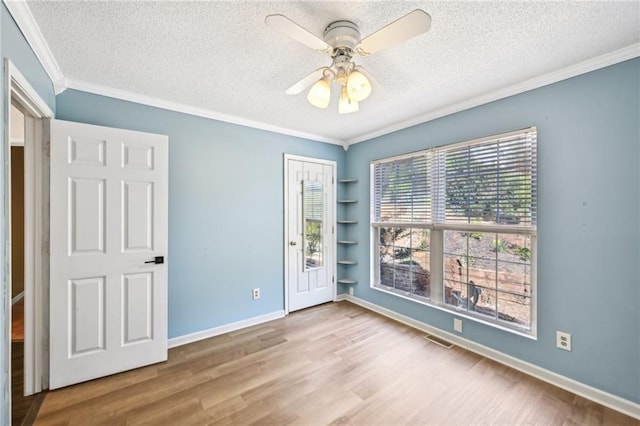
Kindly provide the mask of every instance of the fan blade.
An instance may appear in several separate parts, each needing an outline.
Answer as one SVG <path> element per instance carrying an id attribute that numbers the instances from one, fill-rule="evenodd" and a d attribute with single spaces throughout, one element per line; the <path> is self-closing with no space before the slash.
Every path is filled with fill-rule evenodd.
<path id="1" fill-rule="evenodd" d="M 313 84 L 322 78 L 326 69 L 325 67 L 316 70 L 292 86 L 288 89 L 287 89 L 285 93 L 291 95 L 296 95 L 300 93 Z"/>
<path id="2" fill-rule="evenodd" d="M 323 52 L 329 53 L 333 50 L 326 42 L 311 33 L 302 27 L 281 14 L 276 14 L 272 15 L 268 15 L 265 19 L 265 24 L 273 28 L 281 33 L 290 37 L 302 43 L 315 50 Z"/>
<path id="3" fill-rule="evenodd" d="M 376 32 L 364 38 L 356 48 L 357 53 L 364 56 L 369 55 L 393 45 L 402 42 L 429 31 L 431 24 L 431 16 L 422 10 L 417 9 L 382 28 Z"/>

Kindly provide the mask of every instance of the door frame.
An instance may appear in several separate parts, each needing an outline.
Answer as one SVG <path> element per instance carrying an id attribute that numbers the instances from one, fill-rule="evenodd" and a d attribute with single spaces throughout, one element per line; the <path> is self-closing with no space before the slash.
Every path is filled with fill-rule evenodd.
<path id="1" fill-rule="evenodd" d="M 284 275 L 284 311 L 285 315 L 289 315 L 289 296 L 290 284 L 288 275 L 289 263 L 288 249 L 289 241 L 289 201 L 288 180 L 289 176 L 288 167 L 288 161 L 291 160 L 308 162 L 332 166 L 332 171 L 333 195 L 330 206 L 333 210 L 333 223 L 329 224 L 333 227 L 331 246 L 334 254 L 332 261 L 335 262 L 337 254 L 336 230 L 337 198 L 337 193 L 335 183 L 337 180 L 336 171 L 337 173 L 337 162 L 333 160 L 329 160 L 290 154 L 285 153 L 283 162 L 284 176 L 283 186 L 284 204 L 284 233 L 283 245 L 284 267 L 283 271 Z M 334 272 L 334 274 L 331 284 L 333 296 L 333 301 L 337 301 L 337 285 Z"/>
<path id="2" fill-rule="evenodd" d="M 25 379 L 25 394 L 36 393 L 47 387 L 48 367 L 46 353 L 48 335 L 46 308 L 48 265 L 48 253 L 46 249 L 48 238 L 48 215 L 46 210 L 48 194 L 48 163 L 47 146 L 48 140 L 47 119 L 53 118 L 54 113 L 13 63 L 9 59 L 5 59 L 4 68 L 5 72 L 3 108 L 4 128 L 3 152 L 5 157 L 4 166 L 4 229 L 5 241 L 3 289 L 8 289 L 11 284 L 11 162 L 10 118 L 12 102 L 18 104 L 25 116 L 25 276 L 24 289 L 25 311 L 25 350 L 24 362 Z M 9 374 L 6 380 L 7 388 L 11 389 L 10 361 L 11 357 L 11 293 L 4 290 L 5 326 L 3 343 L 6 356 L 4 370 Z M 11 417 L 11 391 L 6 401 L 9 407 L 3 407 L 9 422 Z"/>

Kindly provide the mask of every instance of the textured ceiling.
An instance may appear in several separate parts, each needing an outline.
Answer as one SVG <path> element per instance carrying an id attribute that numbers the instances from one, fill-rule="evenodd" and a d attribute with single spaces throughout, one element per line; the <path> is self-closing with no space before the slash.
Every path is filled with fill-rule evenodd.
<path id="1" fill-rule="evenodd" d="M 640 42 L 640 2 L 492 2 L 422 1 L 280 2 L 236 1 L 214 2 L 28 2 L 28 5 L 65 78 L 175 102 L 317 136 L 321 139 L 349 141 L 411 119 Z M 355 58 L 376 78 L 373 94 L 360 104 L 360 112 L 340 116 L 337 111 L 337 87 L 333 86 L 332 100 L 328 110 L 319 110 L 306 102 L 306 91 L 293 97 L 284 93 L 287 88 L 317 68 L 330 65 L 330 59 L 264 25 L 265 15 L 281 13 L 320 37 L 327 23 L 340 19 L 348 19 L 358 24 L 363 37 L 416 8 L 421 8 L 432 16 L 432 27 L 428 33 L 366 58 Z"/>

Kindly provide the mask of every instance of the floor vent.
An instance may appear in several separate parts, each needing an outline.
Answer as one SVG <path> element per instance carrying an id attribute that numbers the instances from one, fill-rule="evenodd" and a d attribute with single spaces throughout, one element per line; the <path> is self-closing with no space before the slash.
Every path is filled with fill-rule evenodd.
<path id="1" fill-rule="evenodd" d="M 431 342 L 436 344 L 447 349 L 451 349 L 454 345 L 451 343 L 435 336 L 429 335 L 427 335 L 423 337 Z"/>

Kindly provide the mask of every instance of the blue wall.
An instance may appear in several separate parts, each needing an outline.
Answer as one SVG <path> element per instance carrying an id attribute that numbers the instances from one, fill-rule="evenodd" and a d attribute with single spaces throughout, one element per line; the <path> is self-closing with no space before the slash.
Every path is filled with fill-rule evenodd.
<path id="1" fill-rule="evenodd" d="M 32 86 L 47 103 L 51 109 L 55 112 L 55 96 L 52 83 L 7 10 L 4 4 L 0 4 L 0 57 L 3 61 L 0 65 L 0 104 L 0 146 L 4 146 L 4 123 L 8 122 L 4 114 L 5 108 L 5 66 L 4 62 L 6 58 L 10 59 Z M 6 333 L 4 297 L 11 298 L 11 290 L 4 287 L 4 279 L 0 283 L 0 295 L 2 295 L 0 305 L 0 372 L 0 424 L 9 424 L 8 412 L 3 409 L 8 403 L 9 392 L 7 371 L 8 365 L 7 355 L 4 343 L 8 337 Z M 5 252 L 4 209 L 0 209 L 0 258 L 4 259 Z M 4 200 L 4 166 L 5 162 L 4 149 L 0 149 L 0 200 Z M 5 277 L 4 262 L 0 262 L 0 277 Z"/>
<path id="2" fill-rule="evenodd" d="M 478 107 L 355 145 L 348 149 L 345 168 L 348 175 L 360 179 L 355 196 L 361 201 L 357 206 L 357 217 L 362 225 L 369 223 L 369 164 L 372 160 L 435 146 L 482 137 L 531 126 L 538 126 L 538 337 L 536 341 L 466 320 L 463 337 L 632 401 L 640 402 L 640 222 L 640 108 L 640 59 L 636 59 L 525 93 Z M 354 250 L 358 265 L 356 296 L 453 333 L 453 315 L 369 288 L 369 227 L 359 225 L 357 238 L 361 243 Z M 554 348 L 556 330 L 572 333 L 573 350 L 568 352 Z"/>
<path id="3" fill-rule="evenodd" d="M 211 120 L 68 89 L 57 97 L 57 118 L 67 120 L 169 135 L 169 337 L 176 337 L 284 309 L 283 206 L 283 153 L 337 160 L 339 175 L 345 155 L 342 147 Z M 261 287 L 261 299 L 251 300 L 251 288 Z"/>

